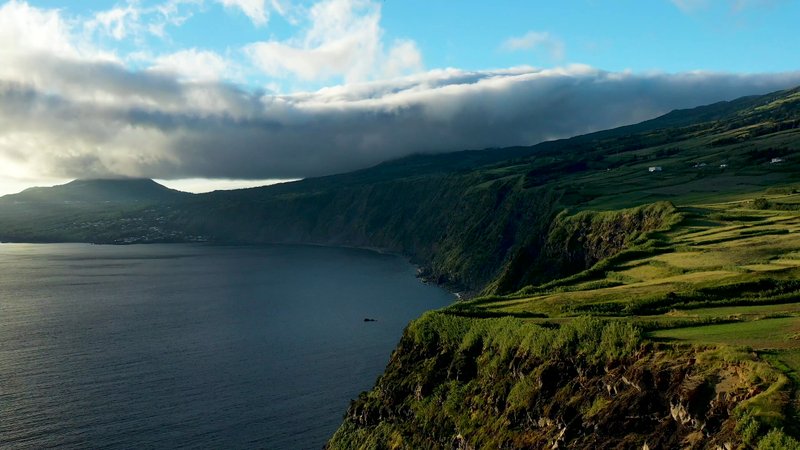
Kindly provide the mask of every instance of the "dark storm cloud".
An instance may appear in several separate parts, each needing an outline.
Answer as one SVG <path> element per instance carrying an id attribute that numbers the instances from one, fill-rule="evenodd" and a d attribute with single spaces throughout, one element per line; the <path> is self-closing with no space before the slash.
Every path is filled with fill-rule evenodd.
<path id="1" fill-rule="evenodd" d="M 750 75 L 711 73 L 660 74 L 609 73 L 582 66 L 550 70 L 518 69 L 477 72 L 450 70 L 434 71 L 390 81 L 356 84 L 291 95 L 268 95 L 248 92 L 226 83 L 186 83 L 159 73 L 129 71 L 114 63 L 90 63 L 39 56 L 31 57 L 23 81 L 0 81 L 0 159 L 12 160 L 42 175 L 68 177 L 124 175 L 163 178 L 298 178 L 352 170 L 409 154 L 530 144 L 646 120 L 676 108 L 684 108 L 787 88 L 800 83 L 800 72 Z"/>

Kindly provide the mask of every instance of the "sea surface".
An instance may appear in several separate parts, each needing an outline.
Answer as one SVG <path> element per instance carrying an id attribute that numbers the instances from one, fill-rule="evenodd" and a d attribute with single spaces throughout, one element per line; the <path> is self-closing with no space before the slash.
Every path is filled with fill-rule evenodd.
<path id="1" fill-rule="evenodd" d="M 362 250 L 294 246 L 226 247 L 179 245 L 98 246 L 78 244 L 0 244 L 0 448 L 215 448 L 320 449 L 336 429 L 352 398 L 374 385 L 407 323 L 425 311 L 445 306 L 454 299 L 451 294 L 415 279 L 413 267 L 401 258 Z"/>

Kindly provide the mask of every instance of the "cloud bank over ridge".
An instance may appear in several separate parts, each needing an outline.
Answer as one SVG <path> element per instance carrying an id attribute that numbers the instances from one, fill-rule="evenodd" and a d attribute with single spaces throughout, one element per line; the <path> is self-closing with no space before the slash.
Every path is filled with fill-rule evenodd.
<path id="1" fill-rule="evenodd" d="M 349 83 L 313 91 L 279 94 L 239 87 L 220 75 L 230 64 L 218 54 L 192 49 L 157 58 L 150 66 L 133 70 L 119 55 L 96 48 L 54 10 L 41 10 L 13 0 L 0 7 L 0 157 L 0 177 L 20 179 L 42 177 L 62 178 L 136 176 L 166 179 L 191 178 L 261 179 L 310 177 L 353 170 L 409 154 L 531 144 L 641 121 L 671 111 L 751 94 L 764 93 L 800 84 L 800 72 L 769 74 L 608 72 L 579 64 L 544 70 L 530 67 L 477 71 L 446 69 L 423 71 L 418 51 L 411 40 L 369 50 L 381 78 L 363 75 L 376 69 L 338 63 L 340 53 L 353 58 L 349 40 L 338 40 L 331 30 L 341 28 L 346 36 L 366 30 L 364 37 L 352 41 L 355 49 L 380 40 L 376 11 L 367 7 L 365 15 L 339 14 L 345 27 L 337 24 L 311 27 L 303 42 L 281 42 L 249 48 L 277 72 L 317 73 L 342 72 Z M 326 56 L 318 66 L 278 64 L 270 52 Z M 364 1 L 331 0 L 325 4 L 364 8 Z M 517 46 L 539 45 L 542 36 L 531 35 Z M 363 16 L 373 27 L 357 26 Z M 401 76 L 412 66 L 417 74 Z M 249 10 L 261 18 L 260 8 Z M 259 5 L 265 2 L 230 2 Z"/>
<path id="2" fill-rule="evenodd" d="M 547 70 L 525 68 L 477 72 L 438 70 L 398 79 L 327 88 L 315 92 L 286 95 L 254 94 L 224 83 L 181 82 L 163 75 L 128 71 L 108 61 L 91 63 L 39 58 L 30 65 L 40 83 L 0 81 L 0 158 L 6 166 L 27 167 L 49 176 L 70 177 L 115 176 L 238 178 L 296 178 L 348 171 L 417 152 L 435 152 L 530 144 L 645 120 L 677 108 L 689 107 L 748 94 L 773 91 L 800 83 L 800 73 L 748 75 L 698 73 L 682 74 L 647 74 L 611 73 L 581 66 Z"/>

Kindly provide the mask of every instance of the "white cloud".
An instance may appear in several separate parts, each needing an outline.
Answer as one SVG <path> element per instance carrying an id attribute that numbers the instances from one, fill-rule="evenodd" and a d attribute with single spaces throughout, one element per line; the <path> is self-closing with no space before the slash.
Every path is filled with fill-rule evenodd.
<path id="1" fill-rule="evenodd" d="M 502 44 L 502 48 L 507 51 L 533 50 L 544 49 L 553 60 L 559 61 L 564 59 L 565 53 L 565 47 L 564 42 L 548 33 L 544 32 L 530 31 L 524 35 L 517 37 L 512 37 L 508 39 Z"/>
<path id="2" fill-rule="evenodd" d="M 674 109 L 775 90 L 800 83 L 800 73 L 749 75 L 702 73 L 672 74 L 609 73 L 582 65 L 543 70 L 526 67 L 490 71 L 436 70 L 388 79 L 423 64 L 413 41 L 397 41 L 385 46 L 379 24 L 381 6 L 362 0 L 325 0 L 308 11 L 308 25 L 296 40 L 263 43 L 294 62 L 266 58 L 261 62 L 278 73 L 302 74 L 312 80 L 334 75 L 353 82 L 314 91 L 280 95 L 249 92 L 227 82 L 231 64 L 221 55 L 196 48 L 158 57 L 142 53 L 141 71 L 131 70 L 120 61 L 88 45 L 59 12 L 37 9 L 13 0 L 0 8 L 0 178 L 65 178 L 120 175 L 165 178 L 218 178 L 241 179 L 298 178 L 352 170 L 420 151 L 439 152 L 465 149 L 529 144 L 640 121 Z"/>
<path id="3" fill-rule="evenodd" d="M 0 6 L 0 70 L 0 81 L 25 83 L 44 88 L 48 77 L 42 74 L 52 69 L 38 64 L 39 58 L 48 55 L 56 55 L 63 60 L 91 62 L 108 62 L 117 61 L 116 55 L 101 51 L 85 41 L 73 31 L 69 23 L 63 19 L 58 11 L 35 8 L 24 2 L 12 0 Z"/>
<path id="4" fill-rule="evenodd" d="M 51 52 L 60 54 L 64 56 L 75 56 L 78 52 L 72 42 L 73 38 L 69 27 L 57 11 L 34 8 L 23 2 L 12 0 L 0 6 L 0 51 L 6 56 L 10 54 L 17 55 L 34 52 Z M 6 59 L 0 67 L 8 66 Z"/>
<path id="5" fill-rule="evenodd" d="M 171 74 L 176 76 L 180 79 L 195 82 L 217 81 L 232 78 L 231 70 L 233 63 L 214 52 L 194 49 L 188 49 L 157 57 L 148 70 L 156 73 Z"/>
<path id="6" fill-rule="evenodd" d="M 255 25 L 265 25 L 268 21 L 269 16 L 266 4 L 266 0 L 218 0 L 219 3 L 229 8 L 238 8 L 247 16 L 252 20 Z"/>
<path id="7" fill-rule="evenodd" d="M 203 6 L 205 0 L 169 0 L 163 3 L 157 4 L 146 11 L 154 16 L 145 26 L 146 30 L 153 35 L 162 38 L 166 37 L 165 29 L 167 25 L 180 26 L 194 15 L 197 9 Z"/>
<path id="8" fill-rule="evenodd" d="M 137 27 L 140 16 L 140 10 L 129 3 L 126 7 L 116 7 L 109 10 L 97 13 L 94 20 L 87 23 L 87 28 L 93 30 L 96 28 L 100 28 L 106 33 L 112 36 L 114 39 L 119 40 L 126 38 L 131 31 L 131 27 Z"/>
<path id="9" fill-rule="evenodd" d="M 92 19 L 85 22 L 82 27 L 89 34 L 98 34 L 110 37 L 118 41 L 132 38 L 141 40 L 150 35 L 165 39 L 166 35 L 165 29 L 168 25 L 179 26 L 191 17 L 197 8 L 202 6 L 204 0 L 169 0 L 149 6 L 143 6 L 139 1 L 129 0 L 125 6 L 115 6 L 108 10 L 100 11 L 94 14 Z"/>
<path id="10" fill-rule="evenodd" d="M 291 9 L 291 3 L 285 4 L 280 0 L 214 0 L 227 8 L 231 8 L 240 10 L 257 26 L 262 26 L 267 24 L 270 18 L 270 13 L 273 11 L 284 17 L 291 22 L 294 20 L 290 15 Z"/>
<path id="11" fill-rule="evenodd" d="M 386 51 L 382 40 L 383 32 L 380 26 L 381 12 L 380 4 L 365 0 L 323 0 L 313 5 L 306 16 L 308 24 L 299 37 L 283 41 L 263 41 L 248 45 L 244 50 L 255 65 L 266 74 L 273 77 L 296 77 L 306 81 L 317 81 L 341 78 L 349 82 L 366 80 L 381 74 L 397 75 L 422 68 L 422 60 L 420 52 L 412 41 L 402 40 L 396 42 Z"/>
<path id="12" fill-rule="evenodd" d="M 399 40 L 394 43 L 385 59 L 387 60 L 383 63 L 383 76 L 387 78 L 393 78 L 409 72 L 417 72 L 423 69 L 423 65 L 422 54 L 414 41 L 410 40 Z"/>
<path id="13" fill-rule="evenodd" d="M 709 73 L 659 74 L 608 73 L 582 65 L 546 70 L 526 68 L 478 72 L 438 70 L 396 79 L 344 85 L 312 92 L 283 95 L 250 94 L 223 83 L 183 82 L 162 74 L 128 72 L 113 64 L 70 62 L 42 56 L 37 61 L 40 67 L 58 67 L 36 74 L 44 80 L 42 84 L 0 83 L 0 161 L 13 161 L 13 166 L 0 166 L 0 175 L 7 174 L 8 167 L 32 177 L 92 177 L 117 175 L 165 178 L 220 178 L 241 179 L 298 178 L 352 170 L 424 150 L 431 152 L 529 144 L 641 121 L 680 107 L 687 107 L 777 89 L 800 83 L 800 73 L 747 76 Z M 75 88 L 77 81 L 93 87 L 89 92 Z"/>

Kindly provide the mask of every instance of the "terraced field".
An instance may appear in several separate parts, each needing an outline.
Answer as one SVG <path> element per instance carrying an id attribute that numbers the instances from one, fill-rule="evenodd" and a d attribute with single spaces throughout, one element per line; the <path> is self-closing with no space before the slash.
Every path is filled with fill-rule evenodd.
<path id="1" fill-rule="evenodd" d="M 670 228 L 640 236 L 631 247 L 578 275 L 523 290 L 512 295 L 482 297 L 451 307 L 449 313 L 474 317 L 514 316 L 541 325 L 570 323 L 574 318 L 590 315 L 632 323 L 644 331 L 644 337 L 661 345 L 719 349 L 743 355 L 751 354 L 768 363 L 788 381 L 776 383 L 765 405 L 751 405 L 761 418 L 788 414 L 794 417 L 783 423 L 799 423 L 800 395 L 797 390 L 800 375 L 800 210 L 800 193 L 766 195 L 728 202 L 677 207 L 681 219 Z"/>
<path id="2" fill-rule="evenodd" d="M 800 194 L 762 197 L 769 209 L 755 209 L 753 200 L 678 208 L 682 220 L 670 229 L 639 237 L 634 246 L 611 258 L 601 271 L 591 269 L 575 276 L 520 291 L 509 296 L 481 298 L 462 304 L 459 308 L 514 315 L 540 316 L 543 320 L 579 316 L 587 313 L 612 317 L 632 317 L 640 323 L 664 322 L 659 328 L 666 328 L 670 322 L 709 319 L 747 321 L 764 319 L 768 316 L 796 314 L 800 306 L 800 211 L 779 209 L 800 202 Z"/>

